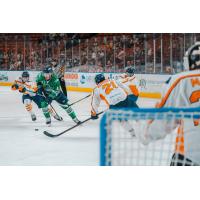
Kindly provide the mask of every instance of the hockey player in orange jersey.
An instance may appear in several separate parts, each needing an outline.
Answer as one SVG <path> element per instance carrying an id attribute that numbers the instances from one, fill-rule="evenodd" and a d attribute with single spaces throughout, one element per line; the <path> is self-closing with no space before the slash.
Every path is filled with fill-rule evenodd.
<path id="1" fill-rule="evenodd" d="M 19 79 L 14 81 L 14 83 L 11 88 L 13 90 L 17 90 L 21 93 L 23 94 L 22 99 L 22 100 L 24 104 L 26 109 L 30 115 L 33 122 L 34 121 L 36 120 L 36 116 L 34 112 L 33 112 L 31 100 L 31 96 L 35 96 L 36 90 L 37 92 L 37 87 L 34 83 L 29 81 L 29 73 L 26 71 L 24 71 Z"/>
<path id="2" fill-rule="evenodd" d="M 27 110 L 31 117 L 32 121 L 34 121 L 36 120 L 36 116 L 34 112 L 33 111 L 32 105 L 32 101 L 35 102 L 39 109 L 40 108 L 41 108 L 46 119 L 46 123 L 48 126 L 50 119 L 50 113 L 48 108 L 48 104 L 46 101 L 45 97 L 42 96 L 37 94 L 38 89 L 36 83 L 30 81 L 29 79 L 30 75 L 29 75 L 28 71 L 24 71 L 19 79 L 15 80 L 12 86 L 11 87 L 12 90 L 17 90 L 21 93 L 23 94 L 22 97 L 22 101 L 25 106 L 26 111 Z"/>
<path id="3" fill-rule="evenodd" d="M 91 111 L 91 115 L 92 119 L 97 119 L 98 117 L 97 112 L 98 114 L 98 108 L 99 106 L 101 101 L 104 101 L 108 108 L 112 109 L 115 108 L 128 107 L 132 107 L 133 105 L 132 101 L 129 99 L 128 98 L 128 87 L 119 82 L 118 82 L 114 80 L 106 79 L 104 75 L 102 74 L 97 74 L 95 77 L 95 81 L 97 86 L 93 89 L 91 107 L 92 107 Z"/>
<path id="4" fill-rule="evenodd" d="M 136 108 L 139 106 L 136 103 L 137 100 L 139 96 L 139 84 L 137 79 L 134 73 L 135 73 L 135 71 L 134 67 L 128 67 L 125 69 L 125 73 L 120 76 L 120 80 L 117 81 L 117 83 L 121 82 L 122 85 L 121 86 L 127 91 L 129 100 L 133 103 L 132 107 Z"/>

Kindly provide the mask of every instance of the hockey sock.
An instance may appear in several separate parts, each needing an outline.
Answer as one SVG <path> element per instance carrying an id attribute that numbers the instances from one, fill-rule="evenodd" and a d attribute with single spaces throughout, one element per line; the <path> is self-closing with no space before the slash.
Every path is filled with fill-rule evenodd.
<path id="1" fill-rule="evenodd" d="M 76 115 L 74 111 L 70 106 L 66 104 L 67 105 L 59 104 L 67 113 L 72 119 L 75 119 L 76 117 Z"/>
<path id="2" fill-rule="evenodd" d="M 32 110 L 32 105 L 30 104 L 25 104 L 25 109 L 30 113 L 28 114 L 33 115 L 34 114 Z"/>
<path id="3" fill-rule="evenodd" d="M 46 119 L 49 118 L 50 118 L 50 114 L 48 108 L 49 107 L 43 107 L 42 110 L 44 115 Z"/>
<path id="4" fill-rule="evenodd" d="M 32 110 L 32 104 L 30 99 L 25 99 L 24 102 L 25 108 L 31 116 L 34 115 L 35 115 L 33 111 Z"/>

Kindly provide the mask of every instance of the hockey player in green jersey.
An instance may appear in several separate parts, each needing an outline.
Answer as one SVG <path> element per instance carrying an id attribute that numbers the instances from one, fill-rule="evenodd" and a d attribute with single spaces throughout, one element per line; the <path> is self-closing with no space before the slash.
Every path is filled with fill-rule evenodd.
<path id="1" fill-rule="evenodd" d="M 53 72 L 52 68 L 49 66 L 48 66 L 44 68 L 43 72 L 39 73 L 36 79 L 36 81 L 38 88 L 39 91 L 46 96 L 46 99 L 49 104 L 54 100 L 65 110 L 75 123 L 80 123 L 80 122 L 77 118 L 75 113 L 71 107 L 69 106 L 67 97 L 65 96 L 61 90 L 61 88 L 60 83 L 58 78 Z"/>

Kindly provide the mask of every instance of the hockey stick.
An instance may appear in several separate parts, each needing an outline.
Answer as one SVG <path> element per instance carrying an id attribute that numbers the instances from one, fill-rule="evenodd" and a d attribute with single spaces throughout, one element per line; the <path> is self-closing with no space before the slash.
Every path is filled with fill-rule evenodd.
<path id="1" fill-rule="evenodd" d="M 91 117 L 86 119 L 85 120 L 80 122 L 80 123 L 73 126 L 58 134 L 52 135 L 54 134 L 52 134 L 47 131 L 42 132 L 46 135 L 46 136 L 54 138 L 55 137 L 57 137 L 73 129 L 86 122 L 92 119 Z M 105 112 L 103 111 L 97 114 L 98 115 L 99 115 Z"/>
<path id="2" fill-rule="evenodd" d="M 74 102 L 68 105 L 71 106 L 87 98 L 91 96 L 91 94 L 90 94 L 86 96 L 85 97 Z"/>
<path id="3" fill-rule="evenodd" d="M 42 86 L 41 90 L 42 88 L 42 95 L 40 94 L 37 95 L 43 96 L 46 100 L 47 98 L 47 96 L 41 82 L 39 82 L 40 83 L 38 84 Z M 51 104 L 52 103 L 48 103 L 49 106 L 50 104 L 50 106 L 57 116 L 61 116 L 59 115 L 58 114 L 54 108 Z"/>
<path id="4" fill-rule="evenodd" d="M 50 106 L 55 113 L 56 115 L 61 116 L 59 115 L 58 114 L 54 108 L 51 104 L 52 103 L 47 104 L 50 105 Z M 46 99 L 47 98 L 44 93 L 44 91 L 42 95 L 40 94 L 37 95 L 44 97 Z"/>
<path id="5" fill-rule="evenodd" d="M 68 105 L 71 106 L 87 98 L 91 96 L 91 94 L 90 94 L 86 96 L 85 97 L 74 102 Z M 57 115 L 59 116 L 56 111 L 51 104 L 49 104 L 53 110 L 56 114 Z"/>
<path id="6" fill-rule="evenodd" d="M 58 115 L 58 114 L 54 108 L 51 104 L 49 104 L 52 109 L 55 113 L 56 115 L 60 117 L 60 115 Z"/>

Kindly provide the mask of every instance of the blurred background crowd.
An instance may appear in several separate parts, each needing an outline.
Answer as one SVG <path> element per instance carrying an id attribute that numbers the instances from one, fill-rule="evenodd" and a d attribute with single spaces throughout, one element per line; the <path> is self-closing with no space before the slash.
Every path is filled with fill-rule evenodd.
<path id="1" fill-rule="evenodd" d="M 42 70 L 49 60 L 54 59 L 60 65 L 65 65 L 68 72 L 123 72 L 125 67 L 130 66 L 134 66 L 137 73 L 142 73 L 171 74 L 182 71 L 183 67 L 183 57 L 187 48 L 195 42 L 200 40 L 200 34 L 196 33 L 145 33 L 118 33 L 113 34 L 99 33 L 100 34 L 92 33 L 28 33 L 30 34 L 16 33 L 0 34 L 0 70 Z"/>

